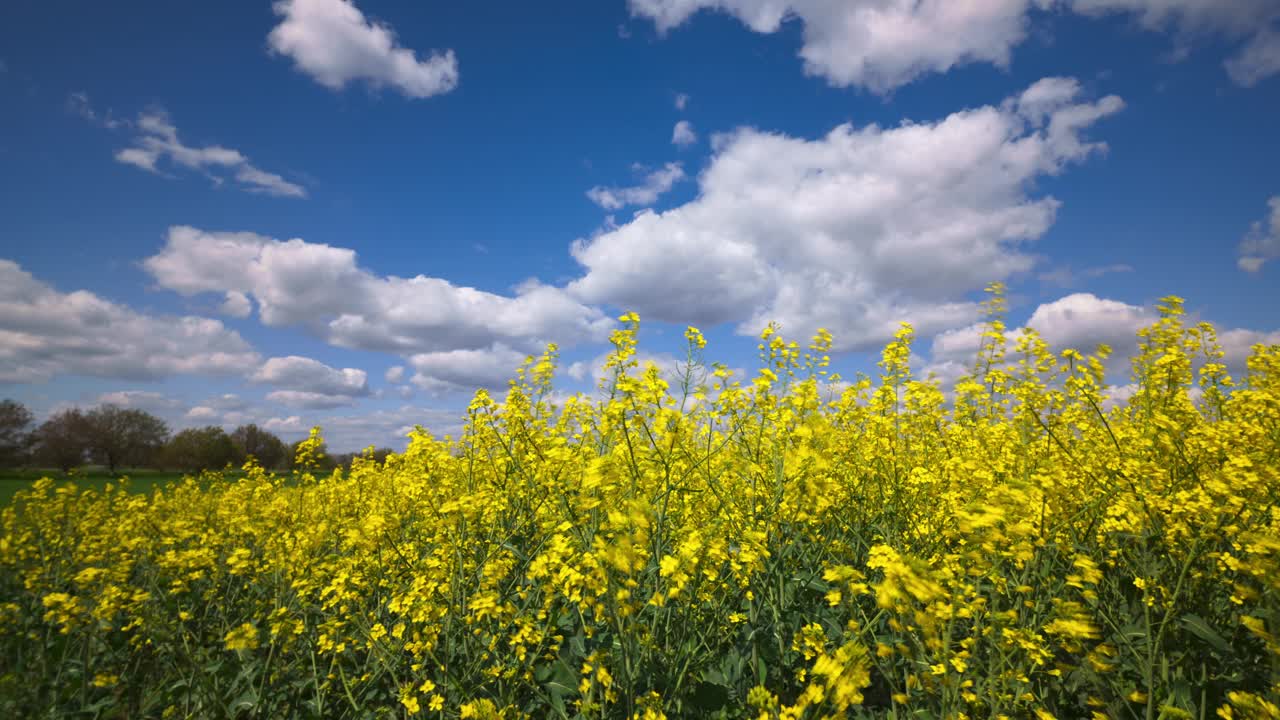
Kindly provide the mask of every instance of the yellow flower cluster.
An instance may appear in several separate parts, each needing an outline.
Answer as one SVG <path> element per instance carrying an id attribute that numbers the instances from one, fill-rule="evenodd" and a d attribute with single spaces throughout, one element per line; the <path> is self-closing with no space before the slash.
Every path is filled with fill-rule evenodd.
<path id="1" fill-rule="evenodd" d="M 1229 377 L 1212 326 L 1184 324 L 1181 300 L 1167 297 L 1132 362 L 1135 391 L 1127 403 L 1109 402 L 1103 375 L 1109 350 L 1053 352 L 1032 330 L 1010 338 L 1001 286 L 993 287 L 979 356 L 951 395 L 910 369 L 912 329 L 904 325 L 882 354 L 878 376 L 842 379 L 830 371 L 831 335 L 822 330 L 805 350 L 770 326 L 761 334 L 761 368 L 749 379 L 703 361 L 706 339 L 689 327 L 687 360 L 676 377 L 637 362 L 637 315 L 622 316 L 598 396 L 552 401 L 557 349 L 528 360 L 502 399 L 477 392 L 458 439 L 414 431 L 405 452 L 326 476 L 314 475 L 319 430 L 299 447 L 299 473 L 277 477 L 250 463 L 242 480 L 203 475 L 146 496 L 37 483 L 0 513 L 0 717 L 137 717 L 726 718 L 924 717 L 967 718 L 1278 717 L 1280 682 L 1280 347 L 1254 347 L 1245 377 Z"/>

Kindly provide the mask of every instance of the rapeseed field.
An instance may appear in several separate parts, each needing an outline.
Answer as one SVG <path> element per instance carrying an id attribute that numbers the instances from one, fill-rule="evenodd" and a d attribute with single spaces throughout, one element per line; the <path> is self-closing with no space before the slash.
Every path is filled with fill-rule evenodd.
<path id="1" fill-rule="evenodd" d="M 831 373 L 827 332 L 803 348 L 769 327 L 760 339 L 761 367 L 748 378 L 706 361 L 703 335 L 689 328 L 685 372 L 677 381 L 637 362 L 637 316 L 623 316 L 599 396 L 551 400 L 556 348 L 526 362 L 503 399 L 476 393 L 458 439 L 414 432 L 406 451 L 381 462 L 358 460 L 347 474 L 276 476 L 249 462 L 244 479 L 175 483 L 148 495 L 36 483 L 0 515 L 0 714 L 5 717 L 188 718 L 1144 718 L 1280 718 L 1280 347 L 1254 347 L 1245 377 L 1230 378 L 1212 326 L 1186 322 L 1179 298 L 1166 298 L 1132 361 L 1134 392 L 1125 402 L 1108 401 L 1103 373 L 1108 350 L 1051 349 L 1032 330 L 1013 336 L 1004 326 L 1001 288 L 993 287 L 982 348 L 970 372 L 949 394 L 909 369 L 912 329 L 905 325 L 883 352 L 878 376 L 844 380 Z M 318 429 L 300 450 L 303 468 L 322 441 Z"/>

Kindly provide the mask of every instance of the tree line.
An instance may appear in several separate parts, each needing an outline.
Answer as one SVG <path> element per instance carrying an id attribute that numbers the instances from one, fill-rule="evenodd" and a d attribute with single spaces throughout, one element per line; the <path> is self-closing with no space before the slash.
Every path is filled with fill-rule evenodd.
<path id="1" fill-rule="evenodd" d="M 71 408 L 57 412 L 38 425 L 34 423 L 34 415 L 21 403 L 8 399 L 0 401 L 0 467 L 36 467 L 66 471 L 88 465 L 101 465 L 113 474 L 124 467 L 195 472 L 241 466 L 250 456 L 266 469 L 290 470 L 298 443 L 287 444 L 276 435 L 253 424 L 242 425 L 229 432 L 216 425 L 184 429 L 172 434 L 166 422 L 147 411 L 105 404 L 86 410 Z M 321 469 L 326 470 L 349 465 L 356 453 L 330 455 L 322 450 Z M 382 461 L 391 450 L 383 448 L 374 451 L 374 457 Z"/>

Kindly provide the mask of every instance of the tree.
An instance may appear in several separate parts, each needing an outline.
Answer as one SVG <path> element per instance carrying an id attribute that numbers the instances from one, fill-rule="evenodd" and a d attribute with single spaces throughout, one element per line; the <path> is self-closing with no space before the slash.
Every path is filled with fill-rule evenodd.
<path id="1" fill-rule="evenodd" d="M 289 458 L 289 447 L 276 435 L 260 428 L 255 423 L 237 427 L 230 436 L 237 450 L 237 461 L 242 463 L 251 455 L 264 469 L 282 469 Z"/>
<path id="2" fill-rule="evenodd" d="M 206 427 L 185 429 L 173 436 L 166 444 L 164 454 L 167 466 L 174 467 L 193 473 L 205 470 L 222 468 L 236 460 L 237 449 L 231 438 L 220 426 L 207 426 Z"/>
<path id="3" fill-rule="evenodd" d="M 382 447 L 375 448 L 371 446 L 360 452 L 352 452 L 335 455 L 332 459 L 336 466 L 349 472 L 356 458 L 361 458 L 371 460 L 377 463 L 381 464 L 386 462 L 387 457 L 395 452 L 392 448 Z"/>
<path id="4" fill-rule="evenodd" d="M 149 464 L 155 461 L 168 436 L 168 427 L 161 419 L 142 410 L 121 408 L 113 405 L 102 405 L 84 414 L 87 431 L 87 445 L 92 455 L 113 474 L 119 466 L 131 464 Z"/>
<path id="5" fill-rule="evenodd" d="M 24 460 L 30 445 L 31 436 L 28 430 L 34 419 L 32 413 L 22 404 L 11 399 L 0 400 L 0 465 L 9 466 L 19 464 Z"/>
<path id="6" fill-rule="evenodd" d="M 47 419 L 32 433 L 35 459 L 43 466 L 56 467 L 65 472 L 84 463 L 87 451 L 87 423 L 84 415 L 77 407 L 54 414 Z"/>

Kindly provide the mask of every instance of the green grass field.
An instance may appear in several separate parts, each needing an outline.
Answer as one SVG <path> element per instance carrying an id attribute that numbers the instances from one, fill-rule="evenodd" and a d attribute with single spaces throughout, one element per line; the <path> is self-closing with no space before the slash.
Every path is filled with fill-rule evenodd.
<path id="1" fill-rule="evenodd" d="M 122 477 L 129 477 L 129 491 L 140 493 L 150 493 L 154 488 L 161 487 L 171 482 L 181 481 L 186 474 L 178 471 L 163 471 L 144 469 L 125 469 L 112 474 L 104 469 L 93 468 L 68 475 L 57 470 L 41 469 L 0 469 L 0 507 L 9 504 L 16 493 L 27 488 L 37 480 L 48 476 L 60 484 L 69 480 L 83 487 L 101 490 L 109 483 L 115 483 Z M 229 479 L 235 479 L 241 476 L 241 472 L 223 473 Z"/>

